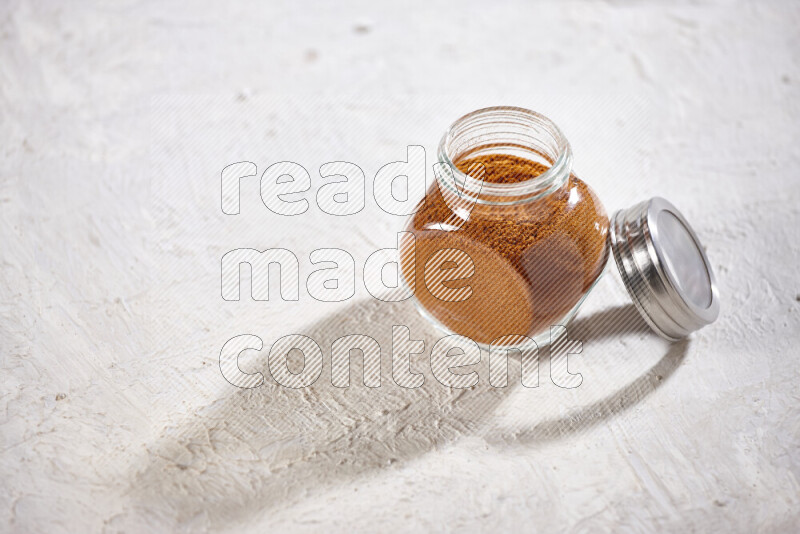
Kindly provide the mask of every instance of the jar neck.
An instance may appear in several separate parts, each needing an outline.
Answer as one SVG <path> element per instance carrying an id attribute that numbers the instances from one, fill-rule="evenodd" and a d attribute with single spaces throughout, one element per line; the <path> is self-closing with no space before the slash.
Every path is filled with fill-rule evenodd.
<path id="1" fill-rule="evenodd" d="M 461 198 L 478 204 L 509 205 L 524 203 L 539 199 L 556 192 L 564 186 L 572 171 L 572 155 L 569 143 L 557 126 L 545 116 L 523 108 L 502 106 L 481 109 L 460 117 L 445 133 L 438 148 L 438 158 L 446 172 L 439 173 L 437 177 L 442 184 L 450 189 L 455 185 Z M 514 183 L 494 183 L 484 180 L 481 166 L 473 166 L 464 173 L 453 163 L 491 154 L 502 154 L 520 157 L 548 166 L 547 171 L 527 180 Z"/>

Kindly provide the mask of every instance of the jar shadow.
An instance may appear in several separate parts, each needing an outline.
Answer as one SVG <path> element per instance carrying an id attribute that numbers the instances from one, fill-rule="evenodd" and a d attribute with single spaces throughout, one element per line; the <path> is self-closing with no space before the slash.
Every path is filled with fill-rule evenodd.
<path id="1" fill-rule="evenodd" d="M 486 441 L 501 446 L 516 446 L 554 441 L 587 431 L 626 411 L 642 401 L 667 382 L 686 357 L 689 339 L 667 344 L 668 349 L 655 364 L 632 380 L 599 400 L 555 418 L 546 419 L 531 426 L 520 428 L 493 428 L 484 432 Z M 583 341 L 585 347 L 589 342 L 635 335 L 658 338 L 641 317 L 633 304 L 627 304 L 598 312 L 584 318 L 579 318 L 571 323 L 568 330 L 570 338 Z"/>
<path id="2" fill-rule="evenodd" d="M 186 529 L 230 528 L 257 515 L 292 506 L 311 494 L 323 495 L 326 491 L 368 474 L 396 468 L 462 436 L 476 434 L 510 390 L 490 387 L 484 371 L 478 384 L 469 390 L 447 388 L 431 375 L 429 356 L 432 345 L 444 336 L 419 314 L 411 302 L 386 303 L 373 299 L 346 305 L 333 315 L 292 333 L 307 335 L 319 345 L 324 355 L 323 373 L 313 385 L 297 390 L 277 385 L 269 375 L 267 361 L 270 340 L 266 339 L 257 363 L 241 364 L 247 372 L 262 371 L 266 384 L 256 389 L 237 389 L 218 376 L 222 389 L 219 400 L 197 411 L 175 427 L 164 430 L 133 468 L 130 494 L 133 502 L 128 511 L 115 519 L 115 528 L 138 530 L 153 524 L 146 517 L 159 517 L 167 530 Z M 363 385 L 363 358 L 359 350 L 351 353 L 350 387 L 342 388 L 331 385 L 330 356 L 332 341 L 355 333 L 372 337 L 381 347 L 381 386 L 373 389 Z M 415 390 L 398 386 L 392 378 L 392 325 L 408 326 L 412 340 L 424 340 L 425 352 L 411 357 L 411 370 L 424 374 L 425 383 Z"/>
<path id="3" fill-rule="evenodd" d="M 371 473 L 394 469 L 465 436 L 483 435 L 490 443 L 514 442 L 520 444 L 558 439 L 605 421 L 646 397 L 655 386 L 650 378 L 657 374 L 666 379 L 682 360 L 687 343 L 676 344 L 652 369 L 619 391 L 579 411 L 585 421 L 574 425 L 574 417 L 545 421 L 530 428 L 505 432 L 493 426 L 493 415 L 510 394 L 522 386 L 510 377 L 508 388 L 490 387 L 486 353 L 478 369 L 480 381 L 470 389 L 451 389 L 437 382 L 430 370 L 430 349 L 443 335 L 419 315 L 411 302 L 389 303 L 371 300 L 352 304 L 335 314 L 298 332 L 315 340 L 325 355 L 322 375 L 311 387 L 293 390 L 278 385 L 268 377 L 265 349 L 260 368 L 267 382 L 262 387 L 246 390 L 227 385 L 220 399 L 190 415 L 182 424 L 164 430 L 131 470 L 131 507 L 114 519 L 114 527 L 135 529 L 152 526 L 154 516 L 170 530 L 187 529 L 229 528 L 268 512 L 274 513 Z M 330 372 L 330 346 L 335 339 L 353 333 L 371 336 L 382 348 L 381 387 L 368 389 L 363 383 L 363 361 L 359 352 L 351 356 L 350 387 L 333 387 Z M 413 339 L 425 341 L 425 352 L 411 358 L 411 368 L 425 375 L 425 385 L 414 390 L 397 386 L 391 376 L 392 325 L 407 325 Z M 570 329 L 572 339 L 592 340 L 640 328 L 627 308 L 619 308 L 574 321 Z"/>

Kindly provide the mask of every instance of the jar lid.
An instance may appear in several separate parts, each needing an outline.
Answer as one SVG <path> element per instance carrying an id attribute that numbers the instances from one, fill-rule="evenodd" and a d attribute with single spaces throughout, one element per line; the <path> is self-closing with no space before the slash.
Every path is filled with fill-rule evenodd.
<path id="1" fill-rule="evenodd" d="M 718 292 L 713 272 L 703 248 L 694 231 L 680 212 L 668 201 L 658 196 L 617 212 L 612 216 L 610 237 L 613 255 L 625 286 L 639 312 L 655 332 L 666 339 L 675 341 L 713 322 L 719 315 Z"/>

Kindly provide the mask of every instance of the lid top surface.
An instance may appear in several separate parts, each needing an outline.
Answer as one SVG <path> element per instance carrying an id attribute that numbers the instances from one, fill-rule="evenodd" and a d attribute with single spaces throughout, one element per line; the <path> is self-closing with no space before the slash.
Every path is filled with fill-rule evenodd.
<path id="1" fill-rule="evenodd" d="M 664 210 L 657 213 L 657 239 L 654 231 L 654 238 L 659 244 L 656 250 L 660 252 L 667 275 L 671 277 L 679 292 L 697 307 L 708 308 L 712 302 L 712 290 L 711 281 L 702 250 L 688 229 L 684 225 L 671 211 Z"/>

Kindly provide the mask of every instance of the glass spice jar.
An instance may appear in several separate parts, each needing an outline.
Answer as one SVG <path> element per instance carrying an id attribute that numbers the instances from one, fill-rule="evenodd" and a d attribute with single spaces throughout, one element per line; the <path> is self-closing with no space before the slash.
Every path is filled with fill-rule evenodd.
<path id="1" fill-rule="evenodd" d="M 457 120 L 445 133 L 439 147 L 435 181 L 408 222 L 401 244 L 401 271 L 406 285 L 412 286 L 419 311 L 445 332 L 467 336 L 482 345 L 515 345 L 519 335 L 528 337 L 540 345 L 548 343 L 552 325 L 567 325 L 601 275 L 612 254 L 635 306 L 654 330 L 667 339 L 676 340 L 716 319 L 719 309 L 716 284 L 706 256 L 693 230 L 672 204 L 658 197 L 618 212 L 611 219 L 592 189 L 572 172 L 572 153 L 567 139 L 552 121 L 533 111 L 515 107 L 491 107 L 472 112 Z"/>

